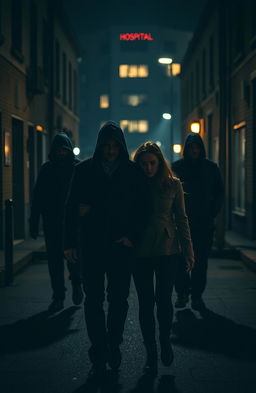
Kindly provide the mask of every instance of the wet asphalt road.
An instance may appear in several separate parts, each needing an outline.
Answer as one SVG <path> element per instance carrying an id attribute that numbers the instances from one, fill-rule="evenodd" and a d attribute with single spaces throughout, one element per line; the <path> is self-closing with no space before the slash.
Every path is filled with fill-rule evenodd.
<path id="1" fill-rule="evenodd" d="M 123 360 L 119 375 L 109 372 L 104 383 L 88 383 L 87 376 L 90 366 L 87 354 L 89 345 L 86 333 L 82 307 L 72 306 L 70 285 L 67 281 L 68 290 L 64 311 L 50 317 L 46 311 L 50 300 L 50 290 L 46 263 L 38 263 L 30 266 L 15 278 L 14 285 L 0 289 L 0 393 L 94 393 L 98 392 L 111 393 L 170 393 L 174 392 L 185 393 L 256 393 L 256 274 L 248 270 L 240 261 L 223 259 L 210 259 L 208 287 L 204 296 L 209 311 L 203 316 L 188 307 L 184 310 L 176 311 L 172 338 L 175 355 L 175 362 L 169 369 L 160 365 L 158 377 L 154 380 L 141 376 L 145 357 L 138 321 L 138 304 L 133 285 L 131 289 L 129 314 L 126 324 L 125 339 L 122 346 Z"/>

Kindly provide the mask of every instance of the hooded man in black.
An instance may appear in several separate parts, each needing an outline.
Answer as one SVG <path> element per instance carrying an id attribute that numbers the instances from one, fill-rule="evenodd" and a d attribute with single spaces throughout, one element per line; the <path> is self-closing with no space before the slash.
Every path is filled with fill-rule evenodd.
<path id="1" fill-rule="evenodd" d="M 65 296 L 64 273 L 63 232 L 64 207 L 72 176 L 75 164 L 80 161 L 74 157 L 71 141 L 64 131 L 55 135 L 51 147 L 49 155 L 49 161 L 43 164 L 40 170 L 33 192 L 30 220 L 30 234 L 32 238 L 36 239 L 39 231 L 39 224 L 40 216 L 42 216 L 44 233 L 48 260 L 48 265 L 53 293 L 52 298 L 52 302 L 49 307 L 49 312 L 56 312 L 62 309 Z M 83 299 L 83 294 L 81 286 L 81 280 L 78 267 L 68 262 L 68 268 L 73 290 L 73 302 L 77 305 L 81 303 Z"/>
<path id="2" fill-rule="evenodd" d="M 89 356 L 93 364 L 91 374 L 98 377 L 105 373 L 107 360 L 112 369 L 118 369 L 121 362 L 121 353 L 119 347 L 123 339 L 123 331 L 128 309 L 128 299 L 132 266 L 132 256 L 137 243 L 140 231 L 143 224 L 145 208 L 144 189 L 143 184 L 144 178 L 136 165 L 130 161 L 123 133 L 119 126 L 113 122 L 108 122 L 100 129 L 94 156 L 90 159 L 86 160 L 76 166 L 69 197 L 66 208 L 65 233 L 65 254 L 68 259 L 75 262 L 77 258 L 77 250 L 80 249 L 80 256 L 86 297 L 84 307 L 88 335 L 91 342 Z M 107 290 L 108 310 L 106 324 L 103 306 L 105 295 L 105 274 L 107 279 Z M 77 236 L 79 231 L 80 241 Z"/>
<path id="3" fill-rule="evenodd" d="M 200 311 L 205 308 L 202 296 L 206 286 L 207 277 L 208 259 L 213 240 L 214 228 L 214 219 L 220 211 L 223 201 L 223 197 L 224 189 L 219 168 L 215 163 L 207 159 L 205 149 L 202 138 L 197 134 L 189 134 L 185 142 L 183 156 L 185 157 L 173 163 L 172 168 L 183 184 L 185 195 L 186 212 L 189 220 L 195 258 L 195 266 L 191 273 L 186 272 L 185 265 L 180 263 L 180 269 L 177 274 L 175 287 L 178 297 L 175 307 L 180 308 L 185 307 L 189 299 L 189 294 L 191 294 L 192 302 L 192 308 Z"/>

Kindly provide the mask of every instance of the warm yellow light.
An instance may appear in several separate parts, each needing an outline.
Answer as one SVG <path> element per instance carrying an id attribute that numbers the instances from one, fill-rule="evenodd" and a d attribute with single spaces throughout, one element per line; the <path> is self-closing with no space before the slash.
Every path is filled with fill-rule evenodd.
<path id="1" fill-rule="evenodd" d="M 39 125 L 35 125 L 37 126 L 35 127 L 37 131 L 41 131 L 40 132 L 44 130 L 45 129 L 41 126 Z"/>
<path id="2" fill-rule="evenodd" d="M 10 147 L 7 145 L 6 144 L 4 148 L 5 154 L 8 154 L 10 151 Z"/>
<path id="3" fill-rule="evenodd" d="M 180 154 L 182 150 L 182 146 L 179 144 L 175 144 L 174 143 L 173 148 L 174 153 L 179 154 Z"/>
<path id="4" fill-rule="evenodd" d="M 172 62 L 172 58 L 159 58 L 158 61 L 160 64 L 171 64 Z"/>
<path id="5" fill-rule="evenodd" d="M 191 123 L 190 127 L 190 131 L 195 133 L 199 133 L 200 131 L 200 123 L 198 122 L 194 122 L 192 123 Z"/>
<path id="6" fill-rule="evenodd" d="M 123 64 L 119 66 L 119 77 L 122 78 L 138 78 L 136 77 L 144 78 L 148 77 L 149 73 L 148 66 L 146 65 L 135 65 L 129 64 L 131 65 L 125 64 Z"/>
<path id="7" fill-rule="evenodd" d="M 173 63 L 171 66 L 171 72 L 172 76 L 176 76 L 180 74 L 181 72 L 181 65 L 178 63 Z"/>
<path id="8" fill-rule="evenodd" d="M 105 108 L 109 108 L 109 96 L 107 95 L 101 95 L 100 98 L 100 108 L 107 109 Z"/>

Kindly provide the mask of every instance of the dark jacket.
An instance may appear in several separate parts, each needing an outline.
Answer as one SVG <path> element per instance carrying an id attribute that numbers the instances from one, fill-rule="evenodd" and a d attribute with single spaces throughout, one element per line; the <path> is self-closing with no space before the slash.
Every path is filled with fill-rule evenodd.
<path id="1" fill-rule="evenodd" d="M 101 129 L 99 133 L 95 152 L 92 158 L 84 161 L 76 166 L 69 196 L 66 207 L 65 223 L 64 246 L 65 249 L 78 247 L 78 241 L 77 234 L 79 229 L 81 240 L 81 245 L 85 250 L 87 255 L 115 244 L 115 241 L 124 236 L 128 237 L 135 245 L 138 240 L 139 234 L 141 230 L 141 226 L 146 218 L 146 194 L 144 186 L 146 179 L 141 173 L 136 164 L 130 161 L 123 133 L 119 126 L 113 122 L 107 122 Z M 119 164 L 115 170 L 111 175 L 107 174 L 103 167 L 102 158 L 102 146 L 109 137 L 115 138 L 118 142 L 120 146 L 120 157 Z M 88 205 L 92 208 L 85 217 L 79 218 L 79 203 Z"/>
<path id="2" fill-rule="evenodd" d="M 30 230 L 32 237 L 37 237 L 40 215 L 43 219 L 44 229 L 50 229 L 59 224 L 63 223 L 64 211 L 64 207 L 72 176 L 75 164 L 76 164 L 80 161 L 74 157 L 73 148 L 69 137 L 64 133 L 58 133 L 54 138 L 51 147 L 48 161 L 44 163 L 40 169 L 36 183 L 33 192 L 30 220 Z M 58 159 L 56 152 L 60 147 L 67 149 L 69 153 L 65 160 Z"/>
<path id="3" fill-rule="evenodd" d="M 185 194 L 185 199 L 186 211 L 190 224 L 196 227 L 203 225 L 213 225 L 213 221 L 219 212 L 223 203 L 224 189 L 222 180 L 219 168 L 217 164 L 207 159 L 203 142 L 199 134 L 189 134 L 185 141 L 183 155 L 184 158 L 177 161 L 172 164 L 172 168 L 177 177 L 181 180 Z M 188 154 L 188 148 L 191 143 L 196 143 L 200 148 L 200 158 L 196 159 L 191 159 Z"/>

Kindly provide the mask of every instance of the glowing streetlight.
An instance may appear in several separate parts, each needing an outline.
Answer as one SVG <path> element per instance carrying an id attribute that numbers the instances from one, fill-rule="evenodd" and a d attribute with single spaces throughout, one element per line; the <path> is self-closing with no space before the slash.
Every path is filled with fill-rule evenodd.
<path id="1" fill-rule="evenodd" d="M 173 148 L 174 153 L 179 154 L 180 154 L 182 150 L 182 146 L 179 144 L 175 144 L 174 143 Z"/>
<path id="2" fill-rule="evenodd" d="M 172 58 L 166 58 L 162 57 L 164 58 L 159 58 L 158 61 L 160 64 L 167 64 L 167 65 L 172 63 Z"/>
<path id="3" fill-rule="evenodd" d="M 170 113 L 163 113 L 162 115 L 163 119 L 168 120 L 170 120 L 172 116 L 171 115 Z"/>
<path id="4" fill-rule="evenodd" d="M 79 155 L 80 153 L 80 149 L 78 147 L 74 147 L 73 152 L 75 156 Z"/>

